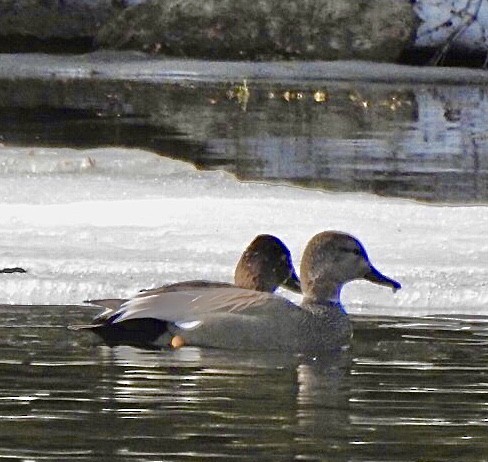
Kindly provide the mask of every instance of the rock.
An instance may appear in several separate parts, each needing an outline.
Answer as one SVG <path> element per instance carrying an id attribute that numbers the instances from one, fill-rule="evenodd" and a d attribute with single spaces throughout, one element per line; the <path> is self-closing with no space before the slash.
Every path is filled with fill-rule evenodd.
<path id="1" fill-rule="evenodd" d="M 340 59 L 360 59 L 380 61 L 395 61 L 414 35 L 417 23 L 417 19 L 409 0 L 343 0 L 263 0 L 252 2 L 244 0 L 151 0 L 126 9 L 106 23 L 97 34 L 96 41 L 101 47 L 135 49 L 176 56 L 222 59 L 273 59 L 286 58 L 335 60 Z"/>
<path id="2" fill-rule="evenodd" d="M 102 24 L 120 11 L 120 6 L 113 5 L 111 0 L 1 0 L 0 5 L 0 51 L 7 52 L 42 50 L 51 51 L 67 51 L 71 51 L 71 42 L 77 42 L 86 49 L 92 47 L 93 38 Z"/>
<path id="3" fill-rule="evenodd" d="M 15 267 L 11 268 L 6 268 L 0 269 L 0 273 L 26 273 L 27 271 L 22 268 L 18 267 Z"/>
<path id="4" fill-rule="evenodd" d="M 442 64 L 488 66 L 488 39 L 485 32 L 488 26 L 488 2 L 480 0 L 261 0 L 252 2 L 241 0 L 1 0 L 0 5 L 0 52 L 81 52 L 94 51 L 96 43 L 99 48 L 131 49 L 164 55 L 205 59 L 249 59 L 274 60 L 286 58 L 313 60 L 355 59 L 416 64 Z"/>

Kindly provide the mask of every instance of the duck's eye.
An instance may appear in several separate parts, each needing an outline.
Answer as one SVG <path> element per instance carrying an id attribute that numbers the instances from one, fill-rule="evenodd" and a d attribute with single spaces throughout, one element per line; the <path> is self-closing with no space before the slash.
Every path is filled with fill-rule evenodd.
<path id="1" fill-rule="evenodd" d="M 352 253 L 355 255 L 361 255 L 361 250 L 357 248 L 350 249 L 352 248 L 348 247 L 343 247 L 339 249 L 343 251 L 343 252 Z"/>

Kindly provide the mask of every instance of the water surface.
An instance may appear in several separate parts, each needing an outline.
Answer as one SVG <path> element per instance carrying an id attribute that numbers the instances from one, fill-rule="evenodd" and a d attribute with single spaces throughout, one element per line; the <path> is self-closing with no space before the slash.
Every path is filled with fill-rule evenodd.
<path id="1" fill-rule="evenodd" d="M 482 461 L 488 453 L 487 431 L 488 373 L 488 318 L 448 317 L 422 318 L 354 317 L 355 337 L 349 350 L 325 356 L 309 357 L 253 352 L 229 352 L 221 350 L 186 348 L 180 350 L 146 351 L 127 347 L 107 348 L 89 333 L 68 331 L 67 324 L 88 321 L 94 311 L 85 307 L 2 306 L 0 332 L 0 373 L 2 377 L 0 397 L 0 456 L 5 459 L 24 460 L 112 460 L 122 461 L 253 460 L 402 461 Z"/>
<path id="2" fill-rule="evenodd" d="M 142 148 L 175 158 L 190 161 L 202 169 L 224 169 L 245 180 L 289 183 L 332 191 L 364 192 L 444 203 L 485 203 L 488 199 L 488 140 L 485 123 L 488 111 L 486 84 L 468 70 L 435 70 L 430 84 L 424 68 L 386 66 L 365 63 L 341 64 L 327 63 L 281 64 L 278 74 L 272 63 L 250 64 L 241 68 L 234 63 L 176 62 L 173 71 L 160 74 L 158 61 L 120 61 L 120 73 L 114 72 L 112 60 L 97 61 L 89 56 L 74 64 L 67 58 L 55 61 L 51 79 L 40 78 L 49 70 L 45 65 L 38 78 L 24 76 L 0 87 L 0 137 L 6 145 L 73 147 L 125 146 Z M 457 80 L 447 82 L 454 72 Z"/>

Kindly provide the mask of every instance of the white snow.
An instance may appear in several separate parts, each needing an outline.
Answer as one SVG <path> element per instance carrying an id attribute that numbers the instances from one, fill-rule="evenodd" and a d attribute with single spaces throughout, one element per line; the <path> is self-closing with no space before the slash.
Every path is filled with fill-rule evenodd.
<path id="1" fill-rule="evenodd" d="M 28 270 L 27 274 L 0 274 L 0 303 L 25 304 L 77 304 L 88 298 L 128 296 L 143 288 L 189 279 L 232 280 L 234 265 L 245 247 L 257 233 L 273 233 L 283 239 L 291 249 L 297 269 L 306 241 L 320 230 L 333 229 L 349 232 L 360 238 L 377 268 L 404 285 L 397 294 L 366 282 L 353 282 L 344 289 L 343 300 L 348 312 L 376 314 L 417 315 L 443 313 L 488 314 L 488 206 L 437 206 L 364 194 L 339 194 L 282 186 L 240 182 L 227 173 L 197 171 L 193 166 L 142 151 L 119 149 L 84 150 L 0 147 L 0 268 L 20 266 Z M 295 300 L 299 297 L 283 292 Z"/>
<path id="2" fill-rule="evenodd" d="M 417 31 L 416 46 L 422 46 L 437 47 L 445 45 L 451 37 L 457 36 L 453 43 L 473 50 L 480 51 L 486 51 L 488 47 L 487 27 L 488 23 L 488 3 L 484 0 L 416 0 L 414 7 L 416 12 L 422 22 Z"/>

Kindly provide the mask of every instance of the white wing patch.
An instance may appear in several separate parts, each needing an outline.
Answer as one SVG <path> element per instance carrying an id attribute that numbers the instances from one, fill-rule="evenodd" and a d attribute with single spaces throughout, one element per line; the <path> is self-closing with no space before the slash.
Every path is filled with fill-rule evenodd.
<path id="1" fill-rule="evenodd" d="M 176 322 L 175 325 L 179 328 L 185 330 L 191 330 L 197 327 L 202 324 L 202 321 L 196 320 L 197 321 L 181 322 Z"/>

